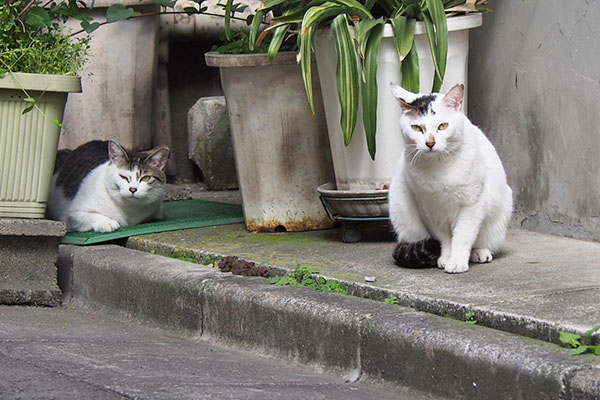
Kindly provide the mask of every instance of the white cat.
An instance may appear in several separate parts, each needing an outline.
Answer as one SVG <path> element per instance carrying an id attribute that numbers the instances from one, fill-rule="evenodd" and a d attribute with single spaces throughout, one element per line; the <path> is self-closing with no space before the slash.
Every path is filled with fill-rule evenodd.
<path id="1" fill-rule="evenodd" d="M 479 128 L 472 124 L 461 110 L 465 86 L 456 84 L 447 94 L 415 94 L 407 91 L 395 84 L 391 83 L 392 94 L 399 100 L 403 113 L 399 122 L 405 148 L 392 181 L 389 192 L 389 208 L 390 216 L 399 244 L 393 253 L 398 265 L 414 268 L 435 264 L 449 273 L 459 273 L 469 271 L 469 262 L 486 263 L 492 261 L 493 254 L 503 244 L 512 209 L 512 191 L 507 184 L 504 170 L 495 148 Z"/>
<path id="2" fill-rule="evenodd" d="M 146 153 L 128 152 L 116 142 L 112 141 L 90 141 L 74 150 L 61 150 L 58 155 L 47 208 L 47 217 L 65 222 L 69 231 L 86 231 L 111 232 L 123 226 L 134 225 L 147 220 L 162 218 L 163 183 L 167 180 L 164 171 L 169 155 L 169 149 L 163 146 Z"/>

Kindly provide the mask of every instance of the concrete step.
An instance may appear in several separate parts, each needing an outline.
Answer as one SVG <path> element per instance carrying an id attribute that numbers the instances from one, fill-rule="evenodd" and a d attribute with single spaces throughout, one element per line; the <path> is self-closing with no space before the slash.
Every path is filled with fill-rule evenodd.
<path id="1" fill-rule="evenodd" d="M 213 268 L 110 245 L 90 248 L 61 246 L 59 259 L 60 283 L 66 300 L 72 303 L 116 311 L 168 329 L 220 341 L 271 356 L 318 366 L 352 380 L 376 381 L 413 388 L 449 398 L 510 399 L 600 399 L 600 362 L 593 356 L 572 356 L 568 350 L 547 342 L 385 303 L 296 287 L 280 287 L 269 284 L 265 278 L 248 278 L 222 273 Z"/>
<path id="2" fill-rule="evenodd" d="M 342 243 L 340 229 L 274 234 L 249 232 L 240 224 L 182 231 L 168 232 L 131 238 L 128 242 L 129 247 L 175 257 L 184 255 L 206 263 L 218 264 L 223 255 L 234 256 L 262 267 L 286 273 L 294 269 L 297 264 L 319 270 L 321 275 L 344 282 L 354 295 L 379 300 L 395 296 L 401 305 L 430 313 L 463 320 L 468 312 L 474 313 L 478 324 L 558 344 L 559 332 L 566 331 L 582 334 L 600 323 L 600 270 L 597 263 L 600 258 L 600 244 L 575 240 L 520 230 L 510 230 L 503 250 L 490 264 L 472 264 L 470 270 L 463 274 L 447 274 L 437 268 L 416 270 L 397 267 L 391 255 L 395 245 L 385 226 L 360 224 L 365 241 L 358 243 Z M 376 277 L 375 282 L 366 282 L 364 277 Z M 596 343 L 600 343 L 600 333 L 593 338 Z"/>

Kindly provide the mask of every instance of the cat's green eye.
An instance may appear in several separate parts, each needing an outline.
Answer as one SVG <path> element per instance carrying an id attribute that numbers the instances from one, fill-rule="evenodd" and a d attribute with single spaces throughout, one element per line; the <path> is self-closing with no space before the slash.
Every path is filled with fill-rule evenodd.
<path id="1" fill-rule="evenodd" d="M 447 129 L 448 127 L 448 123 L 443 123 L 438 126 L 438 130 L 442 131 Z"/>
<path id="2" fill-rule="evenodd" d="M 423 130 L 421 126 L 419 125 L 411 125 L 411 127 L 414 131 L 418 132 L 422 132 Z"/>
<path id="3" fill-rule="evenodd" d="M 128 183 L 129 183 L 130 179 L 127 177 L 123 175 L 119 175 L 120 177 Z"/>
<path id="4" fill-rule="evenodd" d="M 151 180 L 149 179 L 153 178 L 149 175 L 145 175 L 147 176 L 143 176 L 140 180 L 142 182 L 147 182 Z"/>

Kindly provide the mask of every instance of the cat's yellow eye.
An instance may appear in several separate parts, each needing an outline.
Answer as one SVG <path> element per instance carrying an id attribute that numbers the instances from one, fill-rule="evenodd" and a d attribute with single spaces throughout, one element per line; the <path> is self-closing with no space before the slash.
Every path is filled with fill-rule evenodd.
<path id="1" fill-rule="evenodd" d="M 128 183 L 129 183 L 130 179 L 127 177 L 123 175 L 119 175 L 120 177 Z"/>
<path id="2" fill-rule="evenodd" d="M 443 123 L 438 126 L 438 130 L 441 131 L 446 130 L 448 127 L 448 123 Z"/>
<path id="3" fill-rule="evenodd" d="M 412 130 L 418 132 L 422 132 L 423 130 L 421 126 L 419 125 L 411 125 Z"/>
<path id="4" fill-rule="evenodd" d="M 142 182 L 147 182 L 151 180 L 149 179 L 153 178 L 149 175 L 145 175 L 147 176 L 143 176 L 140 180 Z"/>

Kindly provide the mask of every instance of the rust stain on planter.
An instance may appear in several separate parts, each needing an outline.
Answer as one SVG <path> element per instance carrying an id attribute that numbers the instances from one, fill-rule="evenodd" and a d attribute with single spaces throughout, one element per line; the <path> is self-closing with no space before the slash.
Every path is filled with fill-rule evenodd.
<path id="1" fill-rule="evenodd" d="M 260 221 L 255 219 L 248 219 L 245 221 L 246 227 L 249 231 L 262 232 L 282 232 L 303 231 L 325 229 L 333 227 L 334 223 L 332 220 L 327 217 L 325 218 L 305 218 L 293 220 L 264 220 Z"/>

